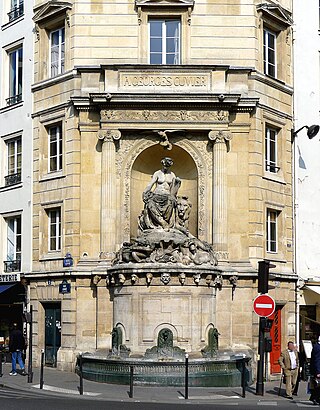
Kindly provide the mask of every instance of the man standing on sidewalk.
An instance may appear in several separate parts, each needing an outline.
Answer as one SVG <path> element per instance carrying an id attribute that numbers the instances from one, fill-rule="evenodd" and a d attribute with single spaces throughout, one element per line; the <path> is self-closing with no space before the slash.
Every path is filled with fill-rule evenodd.
<path id="1" fill-rule="evenodd" d="M 18 330 L 17 323 L 13 323 L 13 329 L 10 334 L 9 339 L 9 350 L 11 354 L 12 358 L 12 369 L 10 373 L 9 374 L 13 376 L 17 375 L 16 367 L 16 363 L 17 359 L 22 372 L 21 373 L 22 375 L 26 375 L 25 368 L 24 364 L 22 360 L 22 352 L 25 348 L 25 340 L 23 334 L 19 328 Z"/>
<path id="2" fill-rule="evenodd" d="M 292 341 L 289 341 L 287 349 L 281 352 L 279 359 L 279 363 L 283 371 L 286 381 L 286 398 L 293 399 L 292 395 L 297 379 L 298 374 L 299 362 L 298 354 Z"/>

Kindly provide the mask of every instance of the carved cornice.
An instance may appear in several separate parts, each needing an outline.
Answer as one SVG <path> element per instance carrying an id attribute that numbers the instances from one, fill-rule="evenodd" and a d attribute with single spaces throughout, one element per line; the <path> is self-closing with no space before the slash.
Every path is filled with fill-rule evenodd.
<path id="1" fill-rule="evenodd" d="M 194 0 L 135 0 L 135 6 L 138 7 L 189 7 L 193 7 L 194 5 Z"/>
<path id="2" fill-rule="evenodd" d="M 209 139 L 215 143 L 226 143 L 226 142 L 231 140 L 232 138 L 232 133 L 229 131 L 217 130 L 219 131 L 210 131 L 208 135 Z"/>
<path id="3" fill-rule="evenodd" d="M 118 141 L 121 137 L 121 133 L 119 130 L 113 129 L 109 129 L 111 130 L 99 130 L 97 135 L 98 139 L 103 141 L 104 142 L 113 142 Z"/>
<path id="4" fill-rule="evenodd" d="M 35 14 L 33 18 L 33 21 L 38 24 L 40 24 L 47 20 L 51 20 L 59 14 L 65 14 L 66 16 L 67 11 L 71 9 L 72 7 L 72 3 L 64 1 L 58 1 L 50 0 L 43 4 L 38 8 L 35 8 Z"/>
<path id="5" fill-rule="evenodd" d="M 285 27 L 290 26 L 294 23 L 291 17 L 291 13 L 279 5 L 277 4 L 262 3 L 258 5 L 257 6 L 257 11 L 260 15 L 262 18 L 266 18 Z"/>
<path id="6" fill-rule="evenodd" d="M 110 123 L 115 122 L 150 122 L 150 123 L 163 121 L 166 122 L 182 122 L 213 123 L 228 123 L 229 119 L 229 115 L 228 111 L 217 110 L 215 111 L 202 111 L 180 110 L 166 110 L 161 111 L 157 110 L 101 110 L 100 114 L 101 116 L 101 121 Z"/>

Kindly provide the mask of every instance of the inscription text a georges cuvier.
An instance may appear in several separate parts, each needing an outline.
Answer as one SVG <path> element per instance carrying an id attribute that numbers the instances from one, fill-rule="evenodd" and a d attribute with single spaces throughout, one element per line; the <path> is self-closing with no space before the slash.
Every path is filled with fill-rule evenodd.
<path id="1" fill-rule="evenodd" d="M 125 87 L 156 87 L 208 87 L 208 80 L 207 76 L 203 75 L 160 75 L 121 75 L 121 85 Z"/>

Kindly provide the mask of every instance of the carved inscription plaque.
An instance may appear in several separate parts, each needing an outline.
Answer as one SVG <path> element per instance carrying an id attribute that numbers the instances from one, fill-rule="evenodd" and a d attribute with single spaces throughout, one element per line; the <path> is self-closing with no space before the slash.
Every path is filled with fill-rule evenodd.
<path id="1" fill-rule="evenodd" d="M 120 89 L 139 91 L 137 90 L 154 90 L 168 92 L 209 92 L 210 90 L 210 73 L 162 73 L 158 72 L 136 73 L 127 73 L 123 72 L 119 74 L 119 85 Z"/>

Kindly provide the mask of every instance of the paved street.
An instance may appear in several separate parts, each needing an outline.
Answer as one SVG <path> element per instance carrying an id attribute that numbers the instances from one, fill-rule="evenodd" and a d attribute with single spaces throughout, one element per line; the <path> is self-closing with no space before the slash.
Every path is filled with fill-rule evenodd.
<path id="1" fill-rule="evenodd" d="M 96 397 L 92 398 L 76 396 L 70 397 L 66 397 L 66 395 L 49 395 L 45 392 L 35 391 L 28 392 L 16 389 L 11 389 L 0 387 L 1 409 L 8 410 L 24 409 L 28 410 L 41 409 L 49 410 L 76 409 L 84 409 L 91 410 L 99 409 L 126 410 L 150 409 L 153 410 L 165 410 L 183 409 L 187 406 L 188 409 L 196 409 L 200 410 L 219 409 L 223 408 L 227 409 L 235 407 L 241 409 L 256 409 L 261 407 L 267 409 L 276 407 L 281 409 L 310 408 L 314 407 L 309 401 L 296 399 L 292 401 L 284 400 L 272 400 L 260 399 L 250 400 L 244 399 L 212 398 L 211 403 L 201 404 L 201 397 L 191 397 L 190 400 L 184 400 L 180 403 L 166 403 L 138 401 L 136 398 L 129 401 L 114 401 Z"/>
<path id="2" fill-rule="evenodd" d="M 190 388 L 188 400 L 184 399 L 184 388 L 166 387 L 142 387 L 134 386 L 134 398 L 129 398 L 129 386 L 104 384 L 84 380 L 84 396 L 79 395 L 79 378 L 76 374 L 68 372 L 62 372 L 52 368 L 44 368 L 44 390 L 39 390 L 39 369 L 34 369 L 33 383 L 28 383 L 28 378 L 20 375 L 14 377 L 9 375 L 10 369 L 10 364 L 4 364 L 3 376 L 0 380 L 0 408 L 5 410 L 18 409 L 32 410 L 37 409 L 53 410 L 66 409 L 98 409 L 127 410 L 150 409 L 155 410 L 160 409 L 177 410 L 185 408 L 202 410 L 223 408 L 256 409 L 262 407 L 267 409 L 276 407 L 283 409 L 306 408 L 317 408 L 308 400 L 309 396 L 306 392 L 306 382 L 301 382 L 298 396 L 293 400 L 289 400 L 283 397 L 284 389 L 278 396 L 279 388 L 279 381 L 265 382 L 265 393 L 263 397 L 255 395 L 255 385 L 249 386 L 246 390 L 246 398 L 241 398 L 241 388 Z"/>

